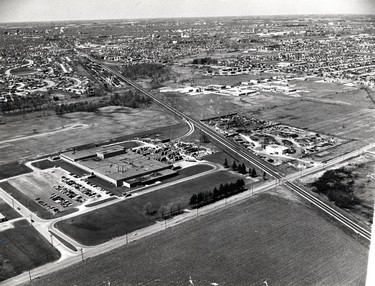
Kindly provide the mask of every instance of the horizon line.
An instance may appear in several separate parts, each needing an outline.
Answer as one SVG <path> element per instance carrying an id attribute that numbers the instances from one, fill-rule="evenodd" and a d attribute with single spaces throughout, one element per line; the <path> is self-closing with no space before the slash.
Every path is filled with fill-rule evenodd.
<path id="1" fill-rule="evenodd" d="M 1 22 L 0 20 L 0 25 L 7 24 L 14 24 L 37 23 L 50 23 L 73 22 L 96 21 L 122 21 L 141 20 L 154 20 L 177 19 L 192 19 L 221 18 L 240 18 L 263 17 L 282 17 L 305 16 L 375 16 L 375 13 L 336 13 L 338 14 L 332 13 L 302 13 L 300 14 L 274 14 L 240 15 L 233 15 L 211 16 L 182 16 L 160 17 L 150 17 L 124 18 L 92 19 L 77 19 L 55 20 L 42 20 L 28 21 L 6 22 Z"/>

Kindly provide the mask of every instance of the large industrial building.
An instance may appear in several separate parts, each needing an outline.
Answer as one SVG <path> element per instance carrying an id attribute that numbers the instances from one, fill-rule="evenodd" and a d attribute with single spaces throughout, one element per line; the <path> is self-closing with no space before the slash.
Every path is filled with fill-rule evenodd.
<path id="1" fill-rule="evenodd" d="M 113 184 L 118 187 L 121 186 L 131 187 L 149 183 L 177 174 L 172 169 L 173 165 L 160 162 L 149 157 L 138 154 L 131 150 L 118 145 L 108 147 L 95 148 L 78 151 L 67 152 L 61 155 L 61 158 L 67 162 L 80 168 L 87 172 Z"/>

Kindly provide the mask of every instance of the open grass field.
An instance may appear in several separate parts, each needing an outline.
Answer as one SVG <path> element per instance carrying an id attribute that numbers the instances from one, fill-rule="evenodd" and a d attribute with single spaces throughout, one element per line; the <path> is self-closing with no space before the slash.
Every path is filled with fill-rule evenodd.
<path id="1" fill-rule="evenodd" d="M 24 165 L 17 162 L 11 162 L 13 163 L 9 163 L 0 165 L 0 180 L 1 180 L 16 176 L 32 172 L 32 169 Z M 4 154 L 2 153 L 1 153 L 2 155 Z"/>
<path id="2" fill-rule="evenodd" d="M 359 107 L 366 108 L 374 108 L 375 104 L 372 102 L 371 98 L 367 92 L 363 89 L 349 89 L 337 93 L 333 93 L 326 95 L 321 98 L 325 99 L 334 100 L 338 100 L 342 102 L 349 103 L 352 105 Z"/>
<path id="3" fill-rule="evenodd" d="M 208 161 L 211 162 L 222 165 L 223 165 L 225 160 L 226 158 L 228 162 L 231 162 L 233 160 L 231 156 L 226 153 L 222 151 L 220 152 L 218 152 L 205 156 L 203 159 Z"/>
<path id="4" fill-rule="evenodd" d="M 60 257 L 60 253 L 49 243 L 25 220 L 22 220 L 14 223 L 14 228 L 0 232 L 0 245 L 1 249 L 0 254 L 0 281 L 4 280 L 10 277 L 15 276 L 25 271 L 30 270 L 36 267 L 56 260 Z"/>
<path id="5" fill-rule="evenodd" d="M 155 235 L 130 244 L 100 256 L 42 278 L 31 285 L 45 286 L 86 285 L 170 285 L 189 285 L 189 276 L 196 286 L 218 283 L 218 285 L 262 285 L 265 280 L 271 285 L 365 285 L 368 249 L 301 203 L 274 195 L 263 194 L 243 203 L 180 225 Z"/>
<path id="6" fill-rule="evenodd" d="M 9 205 L 4 201 L 0 198 L 0 213 L 6 217 L 9 220 L 21 217 L 21 216 L 18 212 L 14 210 L 12 206 Z"/>
<path id="7" fill-rule="evenodd" d="M 86 214 L 58 222 L 56 226 L 59 230 L 70 236 L 77 241 L 86 245 L 96 245 L 107 241 L 115 237 L 117 237 L 141 228 L 147 227 L 155 222 L 155 220 L 143 213 L 142 209 L 140 210 L 138 205 L 134 205 L 130 200 L 128 200 L 99 209 Z"/>
<path id="8" fill-rule="evenodd" d="M 224 171 L 220 171 L 199 178 L 168 187 L 126 200 L 86 214 L 58 222 L 56 227 L 79 242 L 86 245 L 96 245 L 109 240 L 114 237 L 120 236 L 155 223 L 158 218 L 157 214 L 150 216 L 145 214 L 144 207 L 148 202 L 152 202 L 152 209 L 156 211 L 163 205 L 167 205 L 174 202 L 181 202 L 183 208 L 187 207 L 191 196 L 194 193 L 211 190 L 215 187 L 219 187 L 220 183 L 235 182 L 240 176 Z"/>
<path id="9" fill-rule="evenodd" d="M 334 94 L 348 91 L 349 90 L 354 90 L 355 88 L 346 86 L 338 83 L 320 82 L 318 78 L 314 78 L 306 81 L 300 81 L 294 80 L 289 82 L 289 85 L 295 85 L 296 90 L 300 90 L 309 91 L 308 93 L 298 93 L 303 96 L 314 97 L 323 97 L 330 94 Z"/>
<path id="10" fill-rule="evenodd" d="M 36 201 L 30 198 L 21 191 L 16 188 L 7 182 L 3 182 L 1 183 L 0 184 L 0 188 L 2 189 L 9 194 L 16 200 L 19 202 L 31 211 L 35 213 L 38 217 L 45 218 L 45 219 L 49 218 L 53 215 L 47 211 L 41 206 L 35 202 Z"/>
<path id="11" fill-rule="evenodd" d="M 185 168 L 182 169 L 178 171 L 179 175 L 182 176 L 186 177 L 188 176 L 192 176 L 203 172 L 208 171 L 213 169 L 213 167 L 209 165 L 205 165 L 201 164 L 202 165 L 197 165 Z"/>
<path id="12" fill-rule="evenodd" d="M 183 112 L 196 118 L 201 119 L 213 117 L 217 116 L 221 114 L 227 114 L 232 113 L 238 111 L 238 105 L 233 101 L 237 100 L 229 96 L 220 95 L 214 94 L 195 95 L 177 94 L 160 94 L 157 96 L 169 103 L 177 109 Z"/>
<path id="13" fill-rule="evenodd" d="M 57 165 L 53 162 L 48 159 L 44 159 L 44 160 L 37 161 L 32 163 L 32 167 L 33 166 L 39 169 L 43 170 L 47 169 L 52 168 Z"/>
<path id="14" fill-rule="evenodd" d="M 29 174 L 8 180 L 9 183 L 20 190 L 26 195 L 32 199 L 40 198 L 45 201 L 48 199 L 51 194 L 58 192 L 52 187 L 59 183 L 62 176 L 66 176 L 68 173 L 60 168 L 55 168 L 48 170 L 40 171 Z"/>
<path id="15" fill-rule="evenodd" d="M 45 117 L 27 119 L 27 117 L 23 120 L 16 120 L 11 117 L 6 117 L 6 124 L 1 125 L 0 130 L 0 148 L 2 155 L 0 162 L 1 164 L 27 158 L 31 158 L 60 151 L 75 146 L 102 141 L 117 137 L 179 123 L 179 119 L 177 119 L 164 110 L 153 104 L 149 109 L 135 109 L 116 107 L 109 107 L 101 108 L 99 112 L 93 113 L 87 113 L 81 112 L 65 114 L 61 116 L 52 115 Z"/>

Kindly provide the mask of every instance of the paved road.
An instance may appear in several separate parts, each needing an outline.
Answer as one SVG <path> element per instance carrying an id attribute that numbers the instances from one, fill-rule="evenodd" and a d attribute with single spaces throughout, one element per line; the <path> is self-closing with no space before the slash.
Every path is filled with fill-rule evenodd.
<path id="1" fill-rule="evenodd" d="M 304 190 L 293 182 L 288 180 L 288 177 L 284 178 L 285 176 L 278 171 L 270 164 L 257 157 L 257 156 L 218 133 L 203 123 L 181 112 L 158 98 L 154 94 L 128 79 L 119 73 L 103 65 L 86 54 L 81 54 L 84 56 L 102 66 L 106 71 L 115 75 L 120 79 L 140 92 L 148 96 L 161 106 L 168 110 L 173 114 L 189 121 L 212 139 L 218 144 L 231 151 L 244 160 L 249 163 L 256 166 L 274 178 L 275 178 L 277 182 L 284 180 L 285 185 L 307 200 L 314 205 L 322 210 L 354 231 L 359 235 L 370 241 L 371 239 L 371 231 L 363 228 L 355 222 L 346 218 L 346 222 L 344 223 L 342 216 L 334 209 L 315 197 L 309 194 Z"/>
<path id="2" fill-rule="evenodd" d="M 266 191 L 276 187 L 276 181 L 270 181 L 255 188 L 229 198 L 219 201 L 196 210 L 188 211 L 169 220 L 163 222 L 159 222 L 148 227 L 133 232 L 121 237 L 119 237 L 97 246 L 83 248 L 83 252 L 79 251 L 74 256 L 66 257 L 56 262 L 47 264 L 37 268 L 33 269 L 30 273 L 33 280 L 40 276 L 52 273 L 61 269 L 75 264 L 85 259 L 94 257 L 148 236 L 162 231 L 168 228 L 178 225 L 187 221 L 195 219 L 199 216 L 203 216 L 210 213 L 215 212 L 239 203 L 258 193 Z M 25 272 L 22 274 L 2 282 L 1 286 L 10 286 L 23 284 L 29 281 L 29 272 Z"/>
<path id="3" fill-rule="evenodd" d="M 265 162 L 250 152 L 219 134 L 214 130 L 197 120 L 184 114 L 160 100 L 153 94 L 127 79 L 117 72 L 102 65 L 103 68 L 115 75 L 128 84 L 149 97 L 175 115 L 189 122 L 212 138 L 216 143 L 234 153 L 245 161 L 256 166 L 274 178 L 266 183 L 256 188 L 229 198 L 204 207 L 197 210 L 191 211 L 175 217 L 168 221 L 156 224 L 138 231 L 129 234 L 124 237 L 120 237 L 95 247 L 86 247 L 81 254 L 76 252 L 74 256 L 62 258 L 57 262 L 48 264 L 33 270 L 32 275 L 33 278 L 49 273 L 76 263 L 83 258 L 93 257 L 126 244 L 130 242 L 160 231 L 167 228 L 195 218 L 199 215 L 203 215 L 226 207 L 231 204 L 240 202 L 247 199 L 256 193 L 271 189 L 278 185 L 283 184 L 291 189 L 308 201 L 348 227 L 361 236 L 369 240 L 371 237 L 370 231 L 361 227 L 304 190 L 291 181 L 299 177 L 322 170 L 328 167 L 344 161 L 374 147 L 374 143 L 359 150 L 344 155 L 330 161 L 323 165 L 292 174 L 286 176 L 278 171 L 271 165 Z M 25 273 L 3 282 L 3 285 L 16 285 L 27 282 L 29 278 L 28 273 Z M 27 210 L 21 210 L 26 218 L 31 213 Z M 103 207 L 115 202 L 109 202 L 97 207 Z M 90 60 L 96 61 L 86 55 Z M 66 217 L 78 215 L 72 214 Z"/>

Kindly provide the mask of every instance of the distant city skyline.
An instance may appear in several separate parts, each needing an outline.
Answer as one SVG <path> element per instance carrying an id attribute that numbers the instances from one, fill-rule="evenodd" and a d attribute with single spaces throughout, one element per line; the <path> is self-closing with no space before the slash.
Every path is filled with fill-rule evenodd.
<path id="1" fill-rule="evenodd" d="M 4 23 L 9 22 L 61 21 L 78 20 L 130 19 L 147 18 L 193 17 L 228 16 L 282 15 L 319 14 L 375 14 L 375 0 L 108 0 L 104 1 L 96 0 L 0 0 L 0 22 Z"/>

